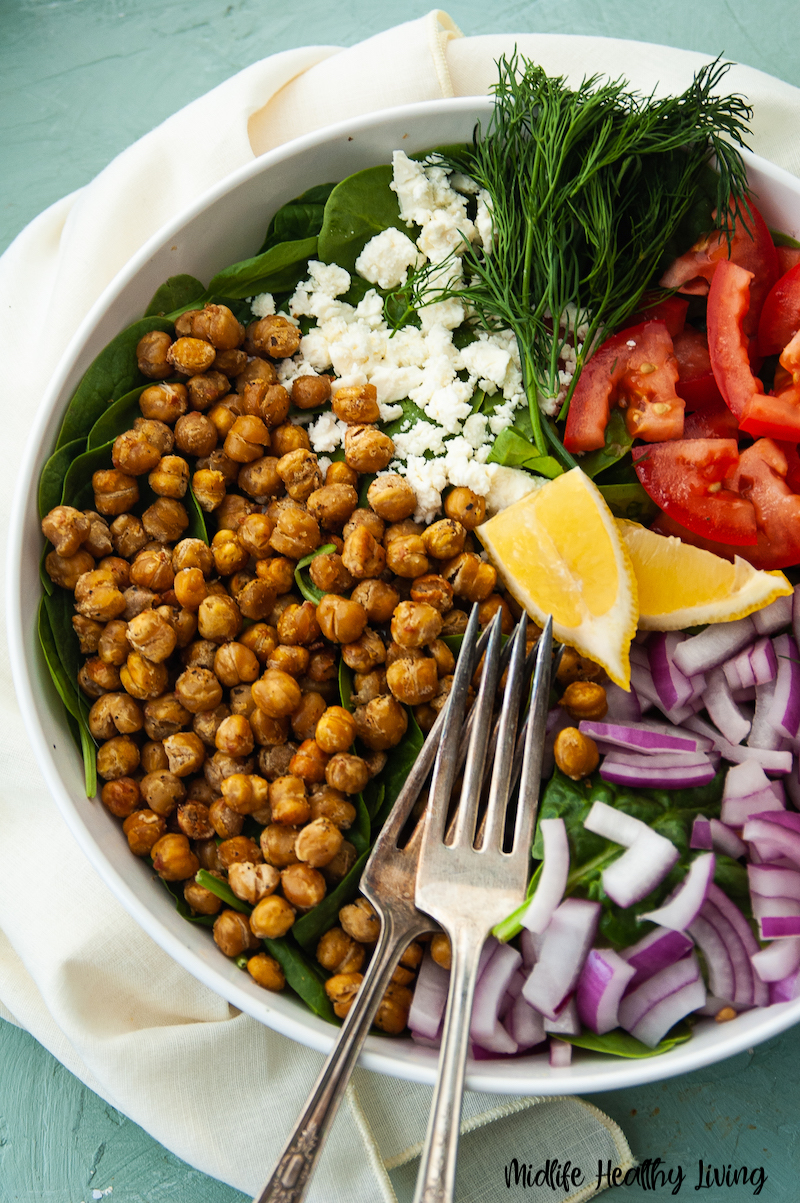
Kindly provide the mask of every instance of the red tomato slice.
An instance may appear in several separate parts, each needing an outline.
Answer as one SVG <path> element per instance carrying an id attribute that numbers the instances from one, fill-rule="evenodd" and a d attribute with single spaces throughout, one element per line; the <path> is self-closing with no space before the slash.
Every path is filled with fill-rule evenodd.
<path id="1" fill-rule="evenodd" d="M 729 253 L 727 238 L 717 229 L 705 235 L 686 253 L 674 261 L 659 282 L 664 288 L 676 288 L 683 293 L 706 296 L 718 262 L 730 261 L 752 273 L 754 278 L 750 290 L 750 307 L 745 320 L 744 331 L 748 339 L 755 337 L 762 308 L 768 293 L 781 275 L 779 259 L 768 228 L 754 203 L 750 200 L 751 217 L 737 221 Z"/>
<path id="2" fill-rule="evenodd" d="M 751 274 L 731 261 L 724 260 L 717 263 L 709 292 L 707 313 L 709 354 L 714 377 L 727 405 L 740 420 L 750 399 L 756 394 L 763 393 L 763 385 L 752 373 L 748 355 L 747 342 L 743 323 L 748 311 Z"/>
<path id="3" fill-rule="evenodd" d="M 776 251 L 778 258 L 781 273 L 785 275 L 791 268 L 800 264 L 800 248 L 789 247 L 776 245 Z"/>
<path id="4" fill-rule="evenodd" d="M 617 404 L 626 411 L 626 424 L 631 435 L 652 442 L 682 437 L 684 403 L 674 390 L 678 375 L 670 336 L 663 321 L 651 321 L 619 332 L 601 346 L 583 368 L 572 396 L 565 430 L 564 445 L 572 453 L 602 448 L 611 405 Z"/>
<path id="5" fill-rule="evenodd" d="M 724 402 L 712 372 L 706 333 L 689 326 L 673 339 L 673 348 L 678 367 L 678 380 L 676 391 L 685 401 L 687 411 L 704 408 Z M 684 428 L 684 437 L 699 437 L 694 435 L 689 436 Z"/>
<path id="6" fill-rule="evenodd" d="M 753 545 L 757 540 L 756 515 L 753 505 L 735 491 L 724 487 L 724 482 L 739 468 L 739 454 L 735 439 L 701 438 L 679 440 L 645 448 L 636 446 L 633 451 L 634 466 L 640 482 L 653 501 L 680 524 L 703 537 L 734 545 Z"/>
<path id="7" fill-rule="evenodd" d="M 741 553 L 756 567 L 768 569 L 784 568 L 800 562 L 800 496 L 793 492 L 788 481 L 800 479 L 800 465 L 795 447 L 780 446 L 772 439 L 762 438 L 741 453 L 738 468 L 731 481 L 731 487 L 736 488 L 741 496 L 751 501 L 755 509 L 758 532 L 757 548 Z"/>
<path id="8" fill-rule="evenodd" d="M 663 297 L 657 293 L 645 293 L 642 298 L 641 307 L 630 319 L 626 328 L 646 322 L 658 320 L 665 324 L 670 335 L 673 339 L 683 331 L 689 302 L 680 297 L 675 295 Z"/>
<path id="9" fill-rule="evenodd" d="M 762 356 L 780 354 L 800 328 L 800 263 L 780 278 L 770 291 L 764 303 L 758 327 L 758 348 Z"/>
<path id="10" fill-rule="evenodd" d="M 776 374 L 776 387 L 770 395 L 752 396 L 745 407 L 740 420 L 740 429 L 756 437 L 761 436 L 796 444 L 800 441 L 800 332 L 798 332 L 783 349 L 779 359 L 779 370 Z"/>
<path id="11" fill-rule="evenodd" d="M 686 413 L 684 421 L 684 439 L 737 439 L 739 431 L 737 420 L 720 395 L 712 376 L 712 381 L 717 398 L 696 407 L 691 411 Z"/>

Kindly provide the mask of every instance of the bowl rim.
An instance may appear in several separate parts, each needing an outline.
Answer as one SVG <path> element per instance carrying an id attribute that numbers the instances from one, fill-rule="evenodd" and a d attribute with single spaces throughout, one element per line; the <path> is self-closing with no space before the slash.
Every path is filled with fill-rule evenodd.
<path id="1" fill-rule="evenodd" d="M 7 624 L 12 675 L 26 731 L 51 794 L 74 838 L 95 870 L 133 919 L 161 948 L 197 980 L 252 1017 L 296 1041 L 320 1052 L 329 1052 L 338 1030 L 314 1015 L 302 1004 L 297 1016 L 266 999 L 257 1007 L 251 995 L 208 963 L 168 929 L 127 883 L 90 833 L 62 779 L 53 750 L 44 733 L 33 688 L 32 669 L 25 652 L 25 619 L 17 567 L 24 556 L 23 526 L 39 478 L 34 476 L 40 445 L 53 434 L 48 430 L 54 407 L 80 360 L 87 342 L 103 314 L 156 253 L 191 220 L 244 183 L 287 160 L 309 152 L 342 135 L 370 132 L 389 121 L 434 117 L 439 113 L 487 115 L 492 111 L 490 97 L 444 98 L 384 109 L 317 130 L 271 150 L 218 181 L 151 236 L 110 281 L 85 316 L 64 351 L 46 389 L 29 436 L 16 485 L 11 513 L 6 568 Z M 634 1060 L 581 1058 L 565 1069 L 551 1069 L 542 1056 L 489 1060 L 468 1064 L 467 1088 L 500 1094 L 559 1095 L 618 1089 L 666 1079 L 719 1061 L 780 1033 L 800 1020 L 799 1000 L 742 1014 L 757 1017 L 758 1022 L 743 1023 L 723 1041 L 699 1048 L 692 1039 L 661 1056 Z M 410 1081 L 430 1084 L 435 1080 L 437 1053 L 413 1045 L 413 1058 L 397 1053 L 409 1043 L 370 1034 L 359 1062 L 366 1068 Z M 800 205 L 800 181 L 787 171 L 747 151 L 745 161 L 767 179 L 796 193 Z"/>

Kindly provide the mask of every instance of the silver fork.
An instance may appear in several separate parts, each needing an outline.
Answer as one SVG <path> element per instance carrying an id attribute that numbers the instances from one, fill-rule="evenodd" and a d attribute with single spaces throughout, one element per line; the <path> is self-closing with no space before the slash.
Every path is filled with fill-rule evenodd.
<path id="1" fill-rule="evenodd" d="M 414 891 L 422 825 L 419 821 L 405 847 L 399 846 L 399 840 L 432 767 L 449 707 L 445 707 L 437 718 L 378 837 L 362 875 L 360 887 L 377 912 L 381 921 L 380 936 L 358 993 L 344 1021 L 337 1040 L 278 1159 L 275 1169 L 254 1203 L 300 1203 L 305 1195 L 325 1140 L 362 1047 L 393 972 L 405 948 L 416 937 L 437 927 L 435 923 L 415 906 Z M 476 643 L 478 606 L 474 606 L 474 619 L 466 631 L 459 660 L 468 681 L 490 638 L 487 630 Z M 461 768 L 466 752 L 465 741 L 457 739 L 451 751 L 456 772 Z M 469 735 L 469 719 L 463 734 Z"/>
<path id="2" fill-rule="evenodd" d="M 531 842 L 539 795 L 541 762 L 552 662 L 552 619 L 548 621 L 537 648 L 512 847 L 507 853 L 503 847 L 517 733 L 525 679 L 525 639 L 527 620 L 525 615 L 515 630 L 507 685 L 504 692 L 489 797 L 476 842 L 476 828 L 500 668 L 500 622 L 493 623 L 477 700 L 459 805 L 451 836 L 445 843 L 447 816 L 457 769 L 455 753 L 462 726 L 471 674 L 466 664 L 457 666 L 433 774 L 417 872 L 416 905 L 438 921 L 450 938 L 452 953 L 450 981 L 437 1080 L 413 1203 L 448 1203 L 453 1197 L 470 1018 L 481 949 L 492 927 L 523 901 L 527 884 Z"/>

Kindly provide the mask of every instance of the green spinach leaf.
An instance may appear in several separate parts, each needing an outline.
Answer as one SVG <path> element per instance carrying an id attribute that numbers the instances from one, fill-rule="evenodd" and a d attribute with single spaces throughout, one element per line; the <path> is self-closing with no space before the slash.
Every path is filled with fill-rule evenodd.
<path id="1" fill-rule="evenodd" d="M 322 228 L 325 204 L 335 184 L 331 183 L 314 187 L 281 207 L 275 214 L 268 228 L 264 242 L 258 251 L 261 254 L 284 242 L 316 237 Z"/>
<path id="2" fill-rule="evenodd" d="M 325 978 L 318 964 L 301 949 L 288 935 L 279 939 L 264 939 L 266 951 L 279 962 L 284 972 L 288 984 L 310 1008 L 313 1013 L 332 1023 L 337 1022 L 333 1007 L 324 989 Z"/>
<path id="3" fill-rule="evenodd" d="M 658 508 L 640 484 L 637 482 L 629 484 L 599 485 L 599 489 L 615 517 L 625 519 L 647 525 L 655 518 Z"/>
<path id="4" fill-rule="evenodd" d="M 605 432 L 605 442 L 604 447 L 583 456 L 580 461 L 580 465 L 585 474 L 593 478 L 615 464 L 629 452 L 634 441 L 628 431 L 622 411 L 616 408 L 611 411 Z"/>
<path id="5" fill-rule="evenodd" d="M 189 305 L 203 297 L 206 291 L 204 285 L 192 275 L 181 274 L 169 278 L 156 290 L 145 312 L 145 317 L 158 316 L 163 316 Z"/>
<path id="6" fill-rule="evenodd" d="M 52 509 L 61 503 L 64 479 L 71 463 L 84 448 L 87 440 L 80 438 L 65 444 L 52 454 L 45 464 L 40 477 L 38 499 L 39 511 L 42 518 Z"/>
<path id="7" fill-rule="evenodd" d="M 355 173 L 334 187 L 326 203 L 323 223 L 319 236 L 317 255 L 322 262 L 335 263 L 353 274 L 356 260 L 368 241 L 377 234 L 391 226 L 414 238 L 401 218 L 396 195 L 389 187 L 393 174 L 391 165 L 381 165 Z"/>
<path id="8" fill-rule="evenodd" d="M 340 655 L 338 675 L 338 680 L 340 699 L 343 708 L 352 713 L 354 709 L 352 701 L 353 685 L 353 675 L 352 671 Z"/>
<path id="9" fill-rule="evenodd" d="M 313 559 L 320 555 L 333 553 L 336 549 L 335 544 L 324 544 L 298 562 L 294 573 L 297 586 L 303 597 L 318 606 L 325 594 L 314 585 L 307 570 Z"/>
<path id="10" fill-rule="evenodd" d="M 178 914 L 187 921 L 200 926 L 213 927 L 216 916 L 193 913 L 185 899 L 183 893 L 184 882 L 170 882 L 164 881 L 163 884 L 173 897 Z"/>
<path id="11" fill-rule="evenodd" d="M 377 835 L 388 817 L 395 802 L 423 745 L 424 737 L 412 713 L 409 709 L 409 724 L 405 735 L 399 744 L 388 752 L 387 762 L 381 774 L 381 782 L 384 787 L 384 797 L 372 823 L 373 835 Z"/>
<path id="12" fill-rule="evenodd" d="M 149 385 L 141 385 L 125 394 L 106 409 L 97 420 L 89 433 L 86 446 L 89 451 L 105 446 L 119 435 L 132 428 L 134 421 L 142 416 L 139 400 L 143 391 Z M 109 467 L 111 462 L 109 456 Z"/>
<path id="13" fill-rule="evenodd" d="M 219 294 L 227 298 L 241 299 L 263 292 L 277 293 L 293 289 L 306 272 L 308 258 L 317 254 L 317 239 L 314 237 L 282 242 L 256 256 L 231 266 L 214 276 L 209 285 L 209 292 Z"/>
<path id="14" fill-rule="evenodd" d="M 147 382 L 139 371 L 136 356 L 136 346 L 144 334 L 157 329 L 172 334 L 174 325 L 166 318 L 152 316 L 141 319 L 116 336 L 95 359 L 83 377 L 67 409 L 57 440 L 56 449 L 79 438 L 86 438 L 99 417 L 110 404 L 138 385 Z"/>
<path id="15" fill-rule="evenodd" d="M 563 469 L 556 459 L 550 456 L 541 456 L 535 445 L 513 428 L 504 429 L 497 437 L 486 462 L 505 466 L 523 468 L 533 473 L 552 479 L 563 473 Z"/>
<path id="16" fill-rule="evenodd" d="M 558 1035 L 560 1038 L 577 1047 L 626 1058 L 642 1058 L 660 1055 L 685 1042 L 691 1038 L 691 1027 L 681 1020 L 661 1041 L 655 1048 L 651 1048 L 620 1028 L 615 1029 L 603 1035 L 597 1035 L 585 1029 L 577 1036 Z"/>
<path id="17" fill-rule="evenodd" d="M 293 935 L 300 945 L 309 952 L 313 952 L 320 937 L 337 923 L 339 909 L 353 899 L 358 891 L 361 874 L 368 857 L 368 850 L 364 850 L 339 884 L 315 907 L 296 921 L 292 928 Z"/>
<path id="18" fill-rule="evenodd" d="M 96 762 L 96 748 L 88 728 L 88 707 L 77 689 L 77 672 L 70 673 L 71 662 L 68 653 L 66 665 L 64 652 L 69 653 L 70 645 L 77 642 L 73 631 L 68 632 L 71 637 L 65 649 L 60 642 L 63 637 L 63 606 L 59 594 L 66 596 L 66 591 L 58 589 L 51 595 L 45 595 L 40 602 L 37 628 L 40 645 L 53 683 L 66 709 L 72 734 L 76 736 L 84 761 L 86 797 L 94 797 L 97 791 Z"/>

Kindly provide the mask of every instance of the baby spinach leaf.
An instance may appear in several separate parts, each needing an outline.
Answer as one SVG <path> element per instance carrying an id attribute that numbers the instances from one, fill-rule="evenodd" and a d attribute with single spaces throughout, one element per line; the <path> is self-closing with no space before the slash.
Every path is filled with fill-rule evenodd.
<path id="1" fill-rule="evenodd" d="M 229 908 L 248 915 L 252 913 L 252 907 L 237 897 L 226 881 L 222 880 L 205 870 L 200 869 L 195 876 L 196 882 L 221 899 Z"/>
<path id="2" fill-rule="evenodd" d="M 408 226 L 401 220 L 396 194 L 388 187 L 394 176 L 391 165 L 380 165 L 353 174 L 334 187 L 326 203 L 322 228 L 319 235 L 317 254 L 322 263 L 335 263 L 353 274 L 356 260 L 368 241 L 383 230 L 393 226 L 408 235 Z"/>
<path id="3" fill-rule="evenodd" d="M 793 249 L 800 249 L 800 241 L 788 234 L 770 227 L 770 232 L 775 246 L 787 247 Z"/>
<path id="4" fill-rule="evenodd" d="M 113 446 L 113 439 L 105 444 L 83 452 L 72 461 L 65 475 L 62 500 L 64 504 L 71 505 L 78 509 L 94 508 L 94 494 L 92 486 L 92 476 L 95 471 L 111 467 L 111 450 Z"/>
<path id="5" fill-rule="evenodd" d="M 369 813 L 362 792 L 350 798 L 356 809 L 356 818 L 347 833 L 347 838 L 353 845 L 360 856 L 369 850 L 371 825 Z"/>
<path id="6" fill-rule="evenodd" d="M 106 409 L 97 420 L 89 433 L 86 448 L 90 450 L 107 445 L 119 435 L 131 429 L 135 420 L 142 416 L 139 399 L 147 385 L 141 385 L 125 394 Z"/>
<path id="7" fill-rule="evenodd" d="M 279 292 L 294 288 L 305 273 L 308 259 L 317 253 L 317 239 L 313 237 L 279 243 L 261 254 L 231 266 L 214 276 L 209 285 L 209 292 L 218 293 L 228 298 L 246 298 L 262 292 Z"/>
<path id="8" fill-rule="evenodd" d="M 314 187 L 293 200 L 288 202 L 277 211 L 269 225 L 264 242 L 259 250 L 259 255 L 283 242 L 316 237 L 322 228 L 325 204 L 335 184 L 331 183 Z"/>
<path id="9" fill-rule="evenodd" d="M 171 882 L 163 881 L 164 885 L 173 897 L 178 914 L 187 921 L 202 926 L 213 927 L 216 916 L 193 913 L 185 899 L 183 893 L 184 882 Z"/>
<path id="10" fill-rule="evenodd" d="M 193 303 L 203 296 L 206 290 L 203 284 L 193 276 L 186 274 L 181 274 L 168 278 L 155 292 L 145 312 L 145 317 L 156 316 L 163 316 Z"/>
<path id="11" fill-rule="evenodd" d="M 309 952 L 313 952 L 320 937 L 337 923 L 339 910 L 357 895 L 361 875 L 368 856 L 368 851 L 364 850 L 341 882 L 315 907 L 296 921 L 292 928 L 292 933 L 300 945 Z"/>
<path id="12" fill-rule="evenodd" d="M 393 437 L 410 429 L 420 422 L 425 422 L 429 420 L 425 412 L 409 399 L 404 399 L 397 403 L 402 407 L 403 413 L 400 417 L 382 425 L 382 429 L 389 437 Z"/>
<path id="13" fill-rule="evenodd" d="M 40 602 L 38 616 L 38 638 L 51 678 L 67 712 L 70 729 L 81 749 L 84 762 L 86 797 L 94 797 L 97 791 L 96 764 L 96 748 L 87 725 L 88 707 L 78 690 L 77 681 L 77 668 L 73 674 L 70 656 L 65 664 L 64 652 L 69 650 L 70 644 L 78 644 L 70 625 L 70 640 L 65 648 L 60 641 L 64 638 L 62 615 L 63 608 L 59 593 L 67 597 L 66 591 L 59 589 L 49 596 L 45 595 Z"/>
<path id="14" fill-rule="evenodd" d="M 629 484 L 600 485 L 599 489 L 615 517 L 623 518 L 646 525 L 650 523 L 658 512 L 658 508 L 640 484 L 638 482 Z"/>
<path id="15" fill-rule="evenodd" d="M 385 794 L 385 786 L 377 780 L 373 778 L 367 784 L 363 792 L 363 796 L 370 820 L 374 819 L 382 804 Z"/>
<path id="16" fill-rule="evenodd" d="M 294 573 L 297 586 L 303 597 L 317 606 L 325 594 L 313 584 L 307 569 L 313 559 L 320 555 L 333 553 L 336 549 L 335 544 L 325 544 L 298 562 Z"/>
<path id="17" fill-rule="evenodd" d="M 585 474 L 592 478 L 598 475 L 617 462 L 630 451 L 634 438 L 629 434 L 622 411 L 618 409 L 613 409 L 606 427 L 604 447 L 584 455 L 581 459 L 580 465 Z"/>
<path id="18" fill-rule="evenodd" d="M 204 512 L 190 484 L 183 499 L 183 503 L 186 509 L 189 520 L 189 525 L 186 530 L 183 537 L 188 538 L 197 538 L 208 544 L 210 543 Z"/>
<path id="19" fill-rule="evenodd" d="M 79 438 L 86 438 L 95 423 L 107 406 L 138 385 L 146 382 L 137 365 L 136 346 L 145 333 L 158 330 L 173 334 L 174 324 L 165 318 L 152 316 L 141 319 L 116 336 L 95 359 L 83 377 L 67 409 L 57 440 L 56 449 Z"/>
<path id="20" fill-rule="evenodd" d="M 52 454 L 43 468 L 39 484 L 38 500 L 40 516 L 44 517 L 49 511 L 61 503 L 64 478 L 71 463 L 84 448 L 87 440 L 80 438 L 65 444 Z"/>
<path id="21" fill-rule="evenodd" d="M 642 1058 L 660 1055 L 685 1042 L 691 1038 L 691 1027 L 682 1021 L 671 1029 L 655 1048 L 651 1048 L 620 1028 L 615 1029 L 603 1035 L 597 1035 L 586 1029 L 577 1036 L 558 1035 L 560 1038 L 577 1047 L 626 1058 Z"/>
<path id="22" fill-rule="evenodd" d="M 412 712 L 408 710 L 409 723 L 406 734 L 399 744 L 389 750 L 386 764 L 380 776 L 385 791 L 383 800 L 373 820 L 372 827 L 373 835 L 378 833 L 388 817 L 395 802 L 424 743 L 424 737 Z"/>
<path id="23" fill-rule="evenodd" d="M 552 479 L 563 473 L 561 465 L 552 456 L 541 456 L 535 445 L 513 428 L 509 428 L 504 430 L 497 436 L 487 461 L 505 466 L 523 468 L 533 473 Z"/>
<path id="24" fill-rule="evenodd" d="M 266 951 L 278 961 L 284 972 L 288 984 L 310 1008 L 315 1014 L 330 1022 L 335 1023 L 336 1019 L 333 1007 L 324 989 L 325 978 L 320 968 L 289 936 L 278 939 L 264 939 Z"/>
<path id="25" fill-rule="evenodd" d="M 341 706 L 349 712 L 353 712 L 354 708 L 352 701 L 353 685 L 353 672 L 340 656 L 338 676 L 338 681 Z"/>

